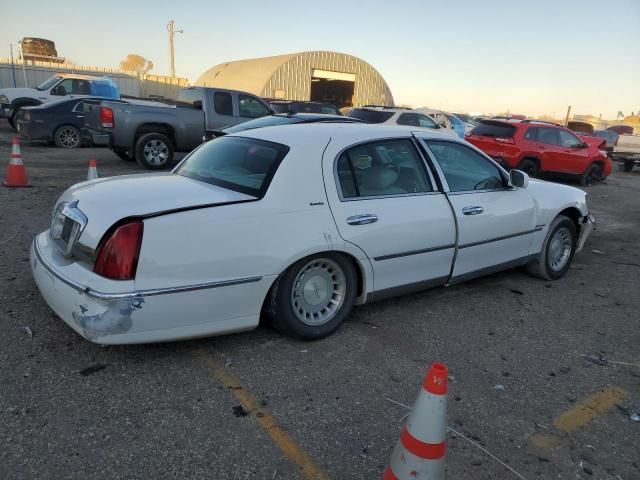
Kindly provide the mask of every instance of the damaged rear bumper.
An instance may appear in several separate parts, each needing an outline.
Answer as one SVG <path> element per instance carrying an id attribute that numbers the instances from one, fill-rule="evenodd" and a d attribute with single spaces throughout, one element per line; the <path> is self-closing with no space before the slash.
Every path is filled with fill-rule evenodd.
<path id="1" fill-rule="evenodd" d="M 592 215 L 586 215 L 582 220 L 578 242 L 577 246 L 576 253 L 578 253 L 583 250 L 585 243 L 587 239 L 590 235 L 596 228 L 596 218 Z"/>
<path id="2" fill-rule="evenodd" d="M 33 278 L 45 301 L 62 320 L 81 336 L 90 341 L 101 344 L 129 344 L 171 341 L 238 332 L 253 329 L 258 325 L 262 301 L 273 280 L 272 276 L 247 278 L 203 284 L 148 290 L 135 290 L 134 281 L 116 281 L 103 278 L 78 262 L 64 257 L 52 243 L 48 231 L 36 236 L 32 244 L 30 254 L 30 262 Z"/>

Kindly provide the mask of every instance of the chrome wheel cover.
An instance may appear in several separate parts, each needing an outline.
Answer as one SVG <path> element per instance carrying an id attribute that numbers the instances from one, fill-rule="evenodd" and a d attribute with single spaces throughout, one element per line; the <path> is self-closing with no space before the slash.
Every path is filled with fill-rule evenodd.
<path id="1" fill-rule="evenodd" d="M 305 324 L 312 326 L 320 326 L 333 319 L 344 303 L 346 287 L 346 279 L 344 271 L 335 261 L 325 258 L 318 258 L 309 262 L 300 269 L 294 280 L 291 295 L 291 306 L 298 319 Z"/>
<path id="2" fill-rule="evenodd" d="M 75 148 L 79 145 L 80 141 L 80 137 L 78 133 L 75 129 L 71 128 L 62 128 L 58 134 L 58 140 L 61 145 L 65 148 Z"/>
<path id="3" fill-rule="evenodd" d="M 547 254 L 549 267 L 555 272 L 559 272 L 565 267 L 569 260 L 573 246 L 573 239 L 571 233 L 567 227 L 560 227 L 554 234 L 550 240 Z"/>
<path id="4" fill-rule="evenodd" d="M 143 153 L 145 159 L 149 164 L 156 165 L 162 165 L 167 162 L 169 155 L 169 149 L 167 145 L 161 140 L 154 139 L 149 141 L 144 144 Z"/>

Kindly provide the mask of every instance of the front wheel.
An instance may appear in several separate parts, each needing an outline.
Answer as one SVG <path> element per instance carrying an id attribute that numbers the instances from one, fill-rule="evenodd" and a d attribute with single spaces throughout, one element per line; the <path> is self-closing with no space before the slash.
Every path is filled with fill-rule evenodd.
<path id="1" fill-rule="evenodd" d="M 547 280 L 555 280 L 561 278 L 568 271 L 574 256 L 577 243 L 577 232 L 574 222 L 569 218 L 563 215 L 558 215 L 550 225 L 549 230 L 542 247 L 539 258 L 527 265 L 528 272 L 534 276 Z"/>
<path id="2" fill-rule="evenodd" d="M 582 176 L 580 180 L 580 186 L 592 186 L 596 182 L 601 180 L 603 176 L 603 172 L 601 166 L 594 163 L 589 166 Z"/>
<path id="3" fill-rule="evenodd" d="M 139 165 L 145 168 L 153 170 L 159 170 L 164 169 L 172 164 L 174 151 L 170 140 L 166 135 L 155 133 L 149 133 L 141 136 L 137 141 L 135 145 L 135 158 Z"/>
<path id="4" fill-rule="evenodd" d="M 316 340 L 327 336 L 332 333 L 344 322 L 351 312 L 356 298 L 357 277 L 355 267 L 344 255 L 327 253 L 311 256 L 297 262 L 284 272 L 276 281 L 267 300 L 267 313 L 275 329 L 289 336 L 303 340 Z"/>

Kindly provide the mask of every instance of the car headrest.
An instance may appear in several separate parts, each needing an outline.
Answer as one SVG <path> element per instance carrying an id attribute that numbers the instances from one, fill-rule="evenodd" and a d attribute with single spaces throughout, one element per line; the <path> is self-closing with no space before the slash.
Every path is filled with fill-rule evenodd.
<path id="1" fill-rule="evenodd" d="M 398 173 L 396 170 L 386 167 L 375 166 L 370 168 L 363 172 L 362 183 L 364 187 L 374 190 L 385 190 L 396 182 L 398 178 Z"/>

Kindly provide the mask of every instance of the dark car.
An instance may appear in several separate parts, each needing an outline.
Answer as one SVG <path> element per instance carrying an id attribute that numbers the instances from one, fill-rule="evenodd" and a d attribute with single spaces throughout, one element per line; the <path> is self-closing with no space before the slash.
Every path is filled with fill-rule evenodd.
<path id="1" fill-rule="evenodd" d="M 270 107 L 277 113 L 312 113 L 321 114 L 342 115 L 341 113 L 335 105 L 320 102 L 304 101 L 274 100 L 270 100 L 269 103 Z"/>
<path id="2" fill-rule="evenodd" d="M 84 117 L 83 106 L 85 102 L 90 101 L 103 100 L 100 98 L 79 98 L 74 99 L 65 99 L 40 105 L 21 108 L 17 114 L 16 127 L 20 135 L 28 140 L 42 140 L 55 143 L 57 147 L 70 149 L 79 147 L 83 144 L 81 130 L 84 125 Z"/>
<path id="3" fill-rule="evenodd" d="M 307 113 L 291 113 L 287 114 L 276 114 L 263 117 L 215 131 L 209 131 L 208 139 L 215 137 L 244 131 L 252 129 L 278 125 L 308 123 L 331 122 L 360 123 L 368 123 L 361 120 L 340 115 L 334 115 Z"/>

